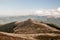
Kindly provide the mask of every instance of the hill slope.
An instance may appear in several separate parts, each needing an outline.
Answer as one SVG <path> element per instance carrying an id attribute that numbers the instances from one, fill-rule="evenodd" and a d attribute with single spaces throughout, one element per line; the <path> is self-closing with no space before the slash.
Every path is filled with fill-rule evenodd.
<path id="1" fill-rule="evenodd" d="M 0 40 L 60 40 L 60 34 L 49 33 L 45 33 L 35 34 L 18 34 L 10 33 L 0 32 Z"/>
<path id="2" fill-rule="evenodd" d="M 0 31 L 11 33 L 15 30 L 12 29 L 16 27 L 15 22 L 13 22 L 11 23 L 5 24 L 0 26 Z"/>
<path id="3" fill-rule="evenodd" d="M 34 33 L 32 34 L 37 33 L 53 33 L 59 30 L 55 29 L 57 28 L 51 27 L 49 25 L 42 23 L 41 23 L 37 21 L 31 20 L 33 19 L 28 19 L 28 20 L 18 23 L 18 24 L 14 29 L 14 33 L 29 33 L 27 34 Z M 59 33 L 60 33 L 60 32 L 59 31 Z"/>
<path id="4" fill-rule="evenodd" d="M 4 31 L 2 32 L 0 32 L 0 40 L 60 40 L 60 30 L 58 30 L 58 26 L 56 29 L 56 26 L 51 24 L 45 23 L 44 23 L 30 19 L 20 22 L 18 21 L 10 23 L 3 25 L 0 26 L 0 31 Z M 6 33 L 7 32 L 9 33 Z"/>
<path id="5" fill-rule="evenodd" d="M 0 31 L 11 33 L 17 33 L 21 34 L 21 33 L 25 34 L 25 33 L 30 34 L 34 33 L 32 34 L 41 33 L 60 33 L 60 31 L 59 31 L 57 26 L 57 30 L 56 27 L 52 26 L 50 25 L 52 24 L 42 23 L 41 22 L 30 19 L 28 19 L 28 20 L 20 22 L 17 21 L 15 22 L 10 23 L 3 25 L 0 26 Z"/>

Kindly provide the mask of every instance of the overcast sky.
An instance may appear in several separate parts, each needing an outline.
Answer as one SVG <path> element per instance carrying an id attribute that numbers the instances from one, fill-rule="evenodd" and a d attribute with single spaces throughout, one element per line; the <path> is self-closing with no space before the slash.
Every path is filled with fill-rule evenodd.
<path id="1" fill-rule="evenodd" d="M 60 0 L 0 0 L 0 16 L 12 16 L 25 15 L 60 15 Z"/>

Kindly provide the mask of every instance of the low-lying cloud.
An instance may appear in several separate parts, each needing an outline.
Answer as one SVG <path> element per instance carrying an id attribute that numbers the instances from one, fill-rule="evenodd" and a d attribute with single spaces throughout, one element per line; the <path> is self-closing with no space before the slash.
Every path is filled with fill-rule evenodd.
<path id="1" fill-rule="evenodd" d="M 16 11 L 12 10 L 13 11 L 9 10 L 11 11 L 7 10 L 0 10 L 0 15 L 5 16 L 12 16 L 25 15 L 44 15 L 42 16 L 50 15 L 57 16 L 55 15 L 60 15 L 60 7 L 56 9 L 44 9 L 34 10 L 30 9 L 32 10 L 23 11 L 15 10 Z"/>

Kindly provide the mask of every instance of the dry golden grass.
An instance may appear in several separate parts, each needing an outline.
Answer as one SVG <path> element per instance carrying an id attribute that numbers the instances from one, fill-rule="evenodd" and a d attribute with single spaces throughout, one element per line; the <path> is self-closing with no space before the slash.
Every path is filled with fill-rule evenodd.
<path id="1" fill-rule="evenodd" d="M 59 39 L 60 40 L 60 34 L 49 33 L 45 33 L 35 34 L 18 34 L 10 33 L 0 32 L 0 40 L 53 40 L 51 39 L 55 40 L 54 39 L 58 40 Z"/>

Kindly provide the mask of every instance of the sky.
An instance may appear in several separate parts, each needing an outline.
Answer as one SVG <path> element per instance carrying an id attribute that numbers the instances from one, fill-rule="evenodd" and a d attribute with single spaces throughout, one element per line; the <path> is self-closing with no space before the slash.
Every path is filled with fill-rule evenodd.
<path id="1" fill-rule="evenodd" d="M 57 16 L 55 15 L 60 15 L 60 0 L 0 0 L 0 16 L 14 16 L 27 15 L 38 15 L 42 16 L 43 14 L 43 16 L 50 15 Z"/>

